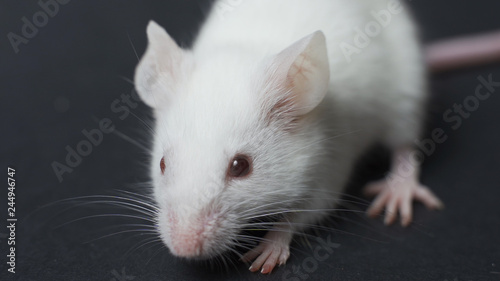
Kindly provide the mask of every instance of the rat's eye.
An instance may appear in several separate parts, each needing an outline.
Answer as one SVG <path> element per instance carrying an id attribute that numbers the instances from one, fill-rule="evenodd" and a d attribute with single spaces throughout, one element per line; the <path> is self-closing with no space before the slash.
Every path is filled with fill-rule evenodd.
<path id="1" fill-rule="evenodd" d="M 237 155 L 231 160 L 228 171 L 228 176 L 233 177 L 244 177 L 250 174 L 252 169 L 251 165 L 251 161 L 249 157 L 245 155 Z"/>
<path id="2" fill-rule="evenodd" d="M 162 174 L 164 174 L 165 168 L 165 163 L 164 158 L 163 156 L 160 162 L 160 167 Z"/>

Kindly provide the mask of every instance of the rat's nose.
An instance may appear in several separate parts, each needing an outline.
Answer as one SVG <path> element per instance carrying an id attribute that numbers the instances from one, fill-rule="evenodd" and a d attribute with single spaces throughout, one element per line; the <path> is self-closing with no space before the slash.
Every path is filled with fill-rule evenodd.
<path id="1" fill-rule="evenodd" d="M 189 226 L 181 229 L 176 229 L 172 231 L 171 242 L 172 244 L 171 251 L 174 255 L 182 257 L 192 258 L 201 256 L 204 243 L 203 227 L 193 227 Z"/>
<path id="2" fill-rule="evenodd" d="M 171 234 L 170 239 L 170 249 L 172 253 L 177 256 L 189 258 L 203 257 L 206 253 L 208 247 L 213 243 L 210 243 L 214 236 L 216 216 L 210 215 L 202 215 L 192 219 L 184 219 L 182 223 L 177 219 L 170 219 Z"/>

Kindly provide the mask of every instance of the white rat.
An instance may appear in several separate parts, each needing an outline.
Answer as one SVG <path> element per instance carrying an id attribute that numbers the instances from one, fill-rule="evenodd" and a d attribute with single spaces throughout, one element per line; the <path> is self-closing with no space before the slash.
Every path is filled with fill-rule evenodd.
<path id="1" fill-rule="evenodd" d="M 155 198 L 159 208 L 157 227 L 162 239 L 173 255 L 189 258 L 210 258 L 229 250 L 241 239 L 251 239 L 239 233 L 254 219 L 270 215 L 280 215 L 274 225 L 257 246 L 241 258 L 253 262 L 249 270 L 269 273 L 278 264 L 284 264 L 289 256 L 289 245 L 294 234 L 319 221 L 336 205 L 356 161 L 371 145 L 379 141 L 393 150 L 392 168 L 387 179 L 367 185 L 365 192 L 377 196 L 367 213 L 373 217 L 385 210 L 385 223 L 392 223 L 399 212 L 402 225 L 408 225 L 412 218 L 412 200 L 420 201 L 430 208 L 440 208 L 443 204 L 432 192 L 418 183 L 419 167 L 415 164 L 414 141 L 418 139 L 422 124 L 423 106 L 426 99 L 426 71 L 413 25 L 400 3 L 395 0 L 253 0 L 239 2 L 239 6 L 221 15 L 214 9 L 202 27 L 192 49 L 186 50 L 179 47 L 160 26 L 151 21 L 147 29 L 149 45 L 136 71 L 135 81 L 138 92 L 145 103 L 153 108 L 156 121 L 151 171 Z M 374 21 L 374 12 L 391 20 L 386 26 L 379 25 L 378 33 L 370 37 L 370 43 L 350 55 L 346 55 L 346 43 L 355 46 L 354 39 Z"/>

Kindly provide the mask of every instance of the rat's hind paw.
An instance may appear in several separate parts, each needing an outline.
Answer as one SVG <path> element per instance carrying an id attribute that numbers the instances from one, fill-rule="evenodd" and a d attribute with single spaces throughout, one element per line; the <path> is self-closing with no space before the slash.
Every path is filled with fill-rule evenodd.
<path id="1" fill-rule="evenodd" d="M 289 245 L 291 241 L 292 235 L 290 232 L 281 230 L 271 230 L 265 235 L 263 239 L 257 247 L 247 252 L 241 259 L 242 261 L 247 262 L 254 260 L 249 269 L 250 271 L 255 272 L 260 269 L 263 274 L 271 273 L 274 268 L 277 264 L 281 265 L 285 264 L 290 254 Z"/>
<path id="2" fill-rule="evenodd" d="M 412 180 L 405 181 L 400 183 L 396 186 L 392 186 L 387 179 L 384 179 L 367 185 L 363 191 L 368 196 L 376 196 L 376 198 L 367 211 L 368 216 L 375 217 L 380 214 L 385 207 L 385 216 L 384 223 L 388 225 L 393 223 L 395 221 L 398 211 L 401 217 L 401 225 L 406 226 L 412 222 L 412 202 L 414 199 L 421 202 L 430 209 L 442 209 L 444 205 L 428 188 Z"/>

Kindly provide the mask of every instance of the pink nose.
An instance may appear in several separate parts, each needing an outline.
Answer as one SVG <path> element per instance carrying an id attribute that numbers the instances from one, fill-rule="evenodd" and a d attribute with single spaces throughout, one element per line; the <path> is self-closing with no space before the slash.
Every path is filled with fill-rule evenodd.
<path id="1" fill-rule="evenodd" d="M 203 233 L 203 229 L 197 229 L 192 227 L 188 227 L 184 229 L 173 229 L 171 239 L 171 252 L 177 256 L 190 258 L 199 257 L 202 253 L 204 241 Z"/>
<path id="2" fill-rule="evenodd" d="M 217 229 L 218 213 L 214 212 L 203 212 L 196 216 L 190 216 L 181 218 L 171 211 L 168 217 L 170 238 L 169 249 L 175 256 L 190 258 L 202 257 L 207 254 L 207 247 L 212 246 L 215 235 Z"/>

